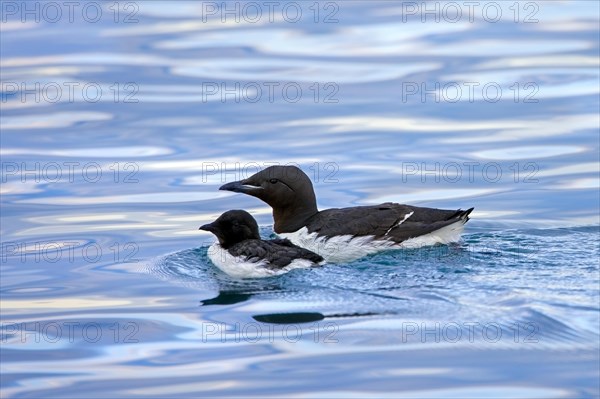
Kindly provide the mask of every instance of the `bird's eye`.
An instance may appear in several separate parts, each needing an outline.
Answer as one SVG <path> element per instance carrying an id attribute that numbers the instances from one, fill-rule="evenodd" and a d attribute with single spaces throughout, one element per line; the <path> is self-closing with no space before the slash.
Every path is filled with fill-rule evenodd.
<path id="1" fill-rule="evenodd" d="M 278 181 L 278 180 L 274 178 L 272 179 L 271 179 L 268 181 L 272 184 L 276 184 Z"/>

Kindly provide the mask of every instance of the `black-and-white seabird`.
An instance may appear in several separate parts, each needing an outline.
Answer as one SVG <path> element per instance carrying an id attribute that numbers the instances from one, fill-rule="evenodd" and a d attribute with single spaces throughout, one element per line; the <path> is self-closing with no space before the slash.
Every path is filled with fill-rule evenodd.
<path id="1" fill-rule="evenodd" d="M 259 198 L 271 206 L 273 210 L 274 230 L 279 236 L 287 238 L 295 244 L 323 256 L 327 262 L 348 262 L 379 251 L 400 248 L 413 248 L 440 243 L 445 244 L 458 241 L 473 208 L 466 210 L 446 210 L 405 205 L 394 203 L 384 203 L 379 205 L 329 209 L 321 211 L 317 209 L 315 193 L 309 177 L 300 169 L 294 166 L 271 166 L 243 180 L 225 184 L 219 189 L 247 194 Z"/>
<path id="2" fill-rule="evenodd" d="M 287 239 L 261 240 L 257 222 L 248 212 L 241 210 L 231 210 L 224 213 L 212 223 L 204 225 L 198 228 L 212 233 L 218 238 L 218 242 L 212 245 L 208 250 L 208 255 L 211 261 L 220 269 L 231 276 L 241 278 L 264 277 L 282 274 L 296 268 L 306 268 L 320 265 L 323 261 L 322 257 L 308 250 L 295 245 Z"/>

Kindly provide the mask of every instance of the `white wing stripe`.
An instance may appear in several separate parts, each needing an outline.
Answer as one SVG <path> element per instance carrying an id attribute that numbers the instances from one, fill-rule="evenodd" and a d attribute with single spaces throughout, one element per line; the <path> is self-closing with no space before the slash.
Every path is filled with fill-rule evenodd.
<path id="1" fill-rule="evenodd" d="M 400 225 L 404 222 L 415 213 L 412 211 L 404 216 L 403 220 L 402 220 L 397 223 L 393 225 L 388 229 L 384 235 L 386 235 L 394 228 Z"/>

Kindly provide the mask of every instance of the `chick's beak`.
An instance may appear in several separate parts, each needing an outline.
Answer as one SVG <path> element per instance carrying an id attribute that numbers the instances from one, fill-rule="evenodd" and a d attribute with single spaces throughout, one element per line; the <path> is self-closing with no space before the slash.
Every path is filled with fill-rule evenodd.
<path id="1" fill-rule="evenodd" d="M 214 232 L 215 230 L 215 228 L 212 223 L 210 224 L 206 224 L 199 227 L 199 230 L 205 230 L 203 231 Z"/>

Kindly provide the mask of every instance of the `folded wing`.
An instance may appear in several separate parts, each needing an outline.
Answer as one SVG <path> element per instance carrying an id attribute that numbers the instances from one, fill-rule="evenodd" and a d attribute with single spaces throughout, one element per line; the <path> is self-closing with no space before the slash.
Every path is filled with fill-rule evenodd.
<path id="1" fill-rule="evenodd" d="M 308 227 L 309 233 L 316 232 L 321 236 L 331 237 L 340 234 L 356 236 L 373 236 L 378 239 L 386 238 L 398 243 L 416 237 L 430 233 L 457 222 L 465 223 L 469 220 L 468 216 L 474 208 L 464 210 L 446 210 L 417 207 L 393 203 L 385 203 L 379 205 L 325 210 L 319 213 L 319 217 L 309 220 Z"/>
<path id="2" fill-rule="evenodd" d="M 273 240 L 247 240 L 228 249 L 233 255 L 246 257 L 247 261 L 253 262 L 266 261 L 265 267 L 276 269 L 280 269 L 290 265 L 295 259 L 303 259 L 311 262 L 316 265 L 323 261 L 322 257 L 306 249 L 297 246 L 286 239 L 277 239 Z"/>

